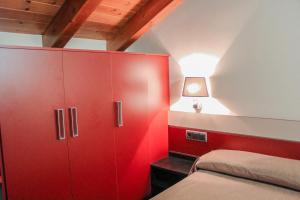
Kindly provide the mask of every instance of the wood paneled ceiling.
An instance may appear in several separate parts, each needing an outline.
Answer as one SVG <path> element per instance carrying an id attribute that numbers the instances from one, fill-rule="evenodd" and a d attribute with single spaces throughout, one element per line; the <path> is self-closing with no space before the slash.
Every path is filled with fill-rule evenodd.
<path id="1" fill-rule="evenodd" d="M 181 3 L 181 0 L 0 0 L 0 31 L 9 32 L 35 34 L 39 34 L 43 35 L 44 45 L 52 47 L 63 47 L 71 37 L 76 37 L 93 39 L 108 40 L 108 50 L 124 50 L 133 42 L 145 32 L 155 23 Z"/>

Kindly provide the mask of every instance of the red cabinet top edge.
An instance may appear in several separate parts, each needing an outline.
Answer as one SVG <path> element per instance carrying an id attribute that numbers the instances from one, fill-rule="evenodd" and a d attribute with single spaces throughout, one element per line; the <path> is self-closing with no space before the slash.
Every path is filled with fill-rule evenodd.
<path id="1" fill-rule="evenodd" d="M 135 55 L 139 55 L 156 56 L 169 57 L 169 55 L 167 54 L 152 53 L 134 52 L 126 52 L 114 51 L 98 50 L 80 49 L 62 48 L 57 48 L 41 47 L 23 46 L 16 46 L 4 45 L 0 45 L 0 48 L 15 49 L 20 49 L 35 50 L 39 50 L 56 51 L 76 51 L 87 52 L 104 53 L 124 54 Z"/>

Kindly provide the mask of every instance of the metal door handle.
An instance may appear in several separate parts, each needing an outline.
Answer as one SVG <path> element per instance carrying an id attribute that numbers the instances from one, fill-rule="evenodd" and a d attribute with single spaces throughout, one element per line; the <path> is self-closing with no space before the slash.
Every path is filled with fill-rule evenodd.
<path id="1" fill-rule="evenodd" d="M 58 140 L 64 140 L 66 138 L 65 131 L 65 124 L 64 120 L 65 122 L 64 113 L 64 109 L 56 109 L 55 111 L 56 115 L 57 127 L 57 136 Z"/>
<path id="2" fill-rule="evenodd" d="M 70 120 L 71 136 L 74 138 L 79 136 L 78 127 L 78 115 L 77 108 L 75 107 L 70 107 L 69 110 Z"/>
<path id="3" fill-rule="evenodd" d="M 116 101 L 117 113 L 117 127 L 122 127 L 123 125 L 123 120 L 122 105 L 122 101 Z"/>

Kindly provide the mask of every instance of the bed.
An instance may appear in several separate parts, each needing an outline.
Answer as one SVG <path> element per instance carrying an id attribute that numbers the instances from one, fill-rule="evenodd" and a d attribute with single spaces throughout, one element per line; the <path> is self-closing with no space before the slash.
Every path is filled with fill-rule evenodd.
<path id="1" fill-rule="evenodd" d="M 300 161 L 270 156 L 248 152 L 224 150 L 215 150 L 201 157 L 195 167 L 195 172 L 180 182 L 151 199 L 153 200 L 270 200 L 300 200 Z"/>

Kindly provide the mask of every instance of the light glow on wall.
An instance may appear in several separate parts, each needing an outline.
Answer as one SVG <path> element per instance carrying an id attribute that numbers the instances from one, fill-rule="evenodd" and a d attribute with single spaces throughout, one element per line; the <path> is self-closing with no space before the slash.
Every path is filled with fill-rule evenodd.
<path id="1" fill-rule="evenodd" d="M 179 60 L 179 64 L 181 67 L 182 74 L 186 77 L 208 77 L 212 75 L 215 71 L 217 65 L 219 61 L 219 58 L 215 56 L 211 55 L 204 54 L 198 53 L 193 53 L 193 54 L 186 56 Z"/>
<path id="2" fill-rule="evenodd" d="M 230 115 L 235 115 L 231 111 L 218 100 L 211 96 L 211 83 L 209 77 L 213 75 L 216 71 L 217 65 L 220 59 L 217 56 L 199 53 L 194 53 L 186 56 L 179 60 L 179 64 L 181 68 L 182 73 L 184 77 L 205 77 L 206 79 L 207 86 L 209 97 L 203 97 L 197 98 L 198 102 L 202 104 L 202 109 L 201 113 L 209 114 Z M 194 113 L 195 111 L 192 105 L 195 98 L 187 97 L 181 97 L 177 102 L 170 106 L 170 111 L 189 112 Z M 191 85 L 191 88 L 187 88 L 192 91 L 199 89 Z"/>

